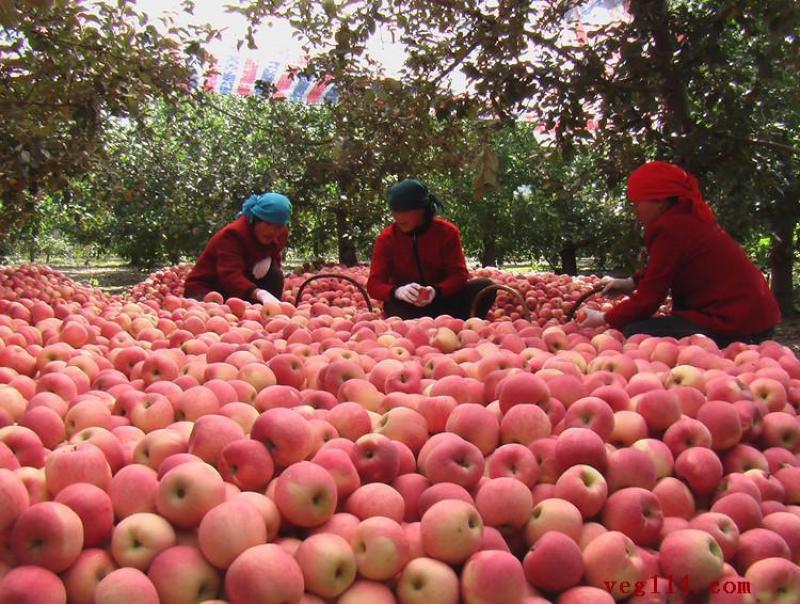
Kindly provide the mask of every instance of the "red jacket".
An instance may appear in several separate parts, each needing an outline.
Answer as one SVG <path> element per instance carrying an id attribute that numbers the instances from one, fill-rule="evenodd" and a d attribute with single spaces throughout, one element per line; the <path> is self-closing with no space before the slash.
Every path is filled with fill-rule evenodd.
<path id="1" fill-rule="evenodd" d="M 673 301 L 673 313 L 717 334 L 729 336 L 751 336 L 773 328 L 780 320 L 780 309 L 762 273 L 750 260 L 739 244 L 715 222 L 705 222 L 698 219 L 687 208 L 673 207 L 645 228 L 645 243 L 648 250 L 649 260 L 635 291 L 629 299 L 617 305 L 604 316 L 611 326 L 619 329 L 632 322 L 650 317 L 658 308 L 671 289 Z"/>
<path id="2" fill-rule="evenodd" d="M 247 218 L 243 216 L 224 227 L 213 236 L 197 260 L 185 283 L 185 295 L 189 296 L 216 291 L 221 293 L 225 298 L 234 297 L 249 300 L 256 287 L 255 278 L 251 272 L 254 265 L 268 256 L 272 257 L 273 266 L 277 268 L 281 266 L 281 253 L 285 246 L 288 238 L 288 229 L 284 227 L 278 237 L 277 241 L 265 246 L 257 241 Z"/>
<path id="3" fill-rule="evenodd" d="M 461 290 L 467 282 L 468 274 L 459 229 L 453 224 L 441 218 L 435 217 L 428 228 L 419 234 L 404 233 L 393 223 L 382 231 L 375 242 L 367 287 L 369 294 L 377 300 L 389 301 L 398 286 L 413 282 L 436 288 L 439 295 L 452 296 Z"/>

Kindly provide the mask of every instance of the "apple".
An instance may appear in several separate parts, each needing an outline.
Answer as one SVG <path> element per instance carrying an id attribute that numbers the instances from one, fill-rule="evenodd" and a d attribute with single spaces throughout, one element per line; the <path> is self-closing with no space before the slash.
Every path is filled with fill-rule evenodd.
<path id="1" fill-rule="evenodd" d="M 108 551 L 101 549 L 90 548 L 83 551 L 75 562 L 64 574 L 64 584 L 66 588 L 68 601 L 77 604 L 92 604 L 94 600 L 94 592 L 99 582 L 107 575 L 117 568 Z"/>
<path id="2" fill-rule="evenodd" d="M 710 449 L 703 447 L 696 446 L 685 449 L 675 460 L 675 472 L 678 477 L 686 481 L 694 493 L 701 495 L 708 495 L 714 492 L 722 479 L 723 471 L 721 462 L 715 453 Z"/>
<path id="3" fill-rule="evenodd" d="M 561 592 L 578 584 L 583 574 L 583 562 L 581 550 L 575 541 L 563 534 L 556 531 L 551 531 L 544 534 L 536 543 L 532 545 L 523 562 L 525 574 L 530 584 L 537 588 L 550 592 Z"/>
<path id="4" fill-rule="evenodd" d="M 350 544 L 354 553 L 359 575 L 367 579 L 384 581 L 398 574 L 410 559 L 410 550 L 408 538 L 400 524 L 386 517 L 376 516 L 361 521 L 354 531 Z"/>
<path id="5" fill-rule="evenodd" d="M 646 453 L 635 447 L 625 447 L 612 452 L 608 456 L 608 466 L 606 474 L 609 491 L 614 492 L 626 487 L 640 487 L 651 491 L 655 486 L 657 481 L 655 463 Z"/>
<path id="6" fill-rule="evenodd" d="M 385 483 L 369 483 L 358 488 L 349 497 L 345 505 L 345 510 L 363 520 L 370 517 L 382 516 L 401 522 L 405 515 L 405 502 L 401 494 Z"/>
<path id="7" fill-rule="evenodd" d="M 710 432 L 706 426 L 698 420 L 687 417 L 684 417 L 672 425 L 665 433 L 663 437 L 663 441 L 668 447 L 674 457 L 678 457 L 682 452 L 691 447 L 703 447 L 710 448 L 712 444 L 712 437 Z"/>
<path id="8" fill-rule="evenodd" d="M 424 447 L 418 458 L 418 463 L 422 474 L 426 476 L 432 483 L 447 482 L 452 482 L 468 489 L 475 487 L 483 474 L 485 466 L 485 460 L 478 447 L 456 435 L 444 433 L 448 438 L 435 445 L 429 452 L 427 456 L 423 458 Z"/>
<path id="9" fill-rule="evenodd" d="M 292 465 L 282 472 L 276 481 L 274 500 L 283 518 L 296 525 L 304 527 L 318 526 L 330 519 L 336 509 L 337 501 L 336 483 L 330 473 L 319 465 L 309 462 L 302 461 Z"/>
<path id="10" fill-rule="evenodd" d="M 743 432 L 738 411 L 735 406 L 728 402 L 714 400 L 710 400 L 701 406 L 697 413 L 697 419 L 708 428 L 712 438 L 712 447 L 716 450 L 726 450 L 736 445 L 741 440 Z"/>
<path id="11" fill-rule="evenodd" d="M 745 579 L 749 583 L 751 595 L 759 602 L 770 602 L 776 604 L 791 604 L 798 601 L 800 597 L 800 568 L 796 564 L 782 558 L 765 558 L 754 563 L 746 570 Z"/>
<path id="12" fill-rule="evenodd" d="M 340 536 L 332 533 L 318 533 L 307 538 L 301 543 L 296 552 L 295 557 L 302 571 L 306 590 L 324 598 L 335 598 L 345 591 L 355 580 L 357 568 L 355 557 L 349 543 Z"/>
<path id="13" fill-rule="evenodd" d="M 156 505 L 158 512 L 178 528 L 193 528 L 198 526 L 206 513 L 225 500 L 225 489 L 223 480 L 215 468 L 205 463 L 198 461 L 181 464 L 171 469 L 161 478 L 156 499 Z"/>
<path id="14" fill-rule="evenodd" d="M 67 569 L 78 559 L 84 542 L 82 521 L 74 511 L 64 504 L 49 501 L 34 504 L 20 513 L 10 534 L 10 543 L 14 556 L 19 563 L 40 566 L 54 572 L 61 572 Z"/>
<path id="15" fill-rule="evenodd" d="M 399 407 L 387 411 L 378 423 L 376 432 L 383 435 L 392 440 L 404 443 L 416 454 L 429 437 L 427 421 L 424 416 L 413 409 Z"/>
<path id="16" fill-rule="evenodd" d="M 141 571 L 134 568 L 120 568 L 105 575 L 98 583 L 94 593 L 94 604 L 113 604 L 123 601 L 132 604 L 158 604 L 160 600 L 158 592 L 148 576 Z"/>
<path id="17" fill-rule="evenodd" d="M 216 598 L 219 592 L 221 582 L 219 574 L 203 557 L 201 553 L 197 548 L 186 545 L 176 545 L 160 552 L 152 561 L 148 570 L 147 575 L 158 593 L 160 604 L 179 604 L 185 602 L 200 602 Z"/>
<path id="18" fill-rule="evenodd" d="M 426 555 L 446 563 L 454 565 L 463 563 L 480 548 L 482 539 L 483 523 L 480 515 L 475 507 L 467 502 L 451 499 L 447 499 L 433 504 L 422 516 L 420 528 L 423 548 Z"/>
<path id="19" fill-rule="evenodd" d="M 603 523 L 609 530 L 622 532 L 638 545 L 646 546 L 657 544 L 663 522 L 663 514 L 659 500 L 653 493 L 645 489 L 634 487 L 629 487 L 615 492 L 608 497 L 603 512 Z"/>
<path id="20" fill-rule="evenodd" d="M 234 484 L 241 489 L 248 490 L 263 490 L 272 478 L 274 473 L 274 465 L 271 457 L 266 447 L 260 441 L 243 438 L 226 443 L 219 455 L 218 467 L 221 475 L 225 480 Z"/>
<path id="21" fill-rule="evenodd" d="M 0 602 L 19 604 L 67 604 L 67 595 L 65 587 L 58 575 L 48 569 L 32 565 L 26 565 L 10 569 L 0 581 Z"/>
<path id="22" fill-rule="evenodd" d="M 763 517 L 761 509 L 760 502 L 744 492 L 731 492 L 717 499 L 713 504 L 710 511 L 727 515 L 736 525 L 741 533 L 761 526 Z"/>
<path id="23" fill-rule="evenodd" d="M 464 566 L 461 576 L 462 597 L 465 604 L 515 604 L 521 601 L 526 589 L 526 578 L 521 562 L 511 554 L 507 552 L 496 550 L 479 551 L 472 555 Z"/>
<path id="24" fill-rule="evenodd" d="M 283 408 L 273 408 L 262 413 L 254 423 L 249 437 L 264 444 L 272 457 L 274 463 L 277 468 L 285 468 L 296 462 L 304 460 L 311 454 L 312 444 L 312 432 L 307 420 L 294 411 Z"/>
<path id="25" fill-rule="evenodd" d="M 603 475 L 596 469 L 589 465 L 579 464 L 570 467 L 557 479 L 555 486 L 555 497 L 572 503 L 580 512 L 584 519 L 592 518 L 601 511 L 606 502 L 608 491 L 607 483 Z"/>
<path id="26" fill-rule="evenodd" d="M 550 419 L 541 407 L 536 405 L 520 404 L 512 407 L 502 418 L 500 425 L 500 433 L 502 444 L 518 443 L 527 446 L 538 439 L 548 437 L 552 432 L 552 427 Z"/>
<path id="27" fill-rule="evenodd" d="M 113 506 L 115 517 L 121 519 L 138 512 L 154 512 L 156 508 L 156 495 L 158 491 L 158 476 L 155 470 L 147 466 L 139 464 L 131 464 L 120 469 L 112 479 L 108 491 Z"/>
<path id="28" fill-rule="evenodd" d="M 200 549 L 207 560 L 220 569 L 227 569 L 235 558 L 248 548 L 265 543 L 267 539 L 267 531 L 263 516 L 256 507 L 244 499 L 235 497 L 209 510 L 201 521 L 198 530 L 198 540 Z"/>
<path id="29" fill-rule="evenodd" d="M 135 446 L 133 452 L 133 458 L 136 463 L 146 465 L 156 470 L 166 458 L 174 454 L 187 452 L 188 446 L 188 437 L 184 437 L 179 431 L 171 428 L 157 429 L 145 435 Z"/>
<path id="30" fill-rule="evenodd" d="M 728 516 L 724 514 L 715 512 L 707 512 L 698 515 L 690 520 L 688 528 L 696 529 L 706 532 L 712 536 L 719 545 L 723 554 L 723 557 L 726 562 L 732 561 L 739 545 L 740 531 L 733 520 Z"/>
<path id="31" fill-rule="evenodd" d="M 83 526 L 84 546 L 93 547 L 102 545 L 111 535 L 114 519 L 112 500 L 107 493 L 95 485 L 88 483 L 74 483 L 61 490 L 55 498 L 56 502 L 66 505 L 80 517 Z"/>
<path id="32" fill-rule="evenodd" d="M 646 579 L 644 562 L 634 543 L 623 533 L 616 531 L 608 531 L 597 536 L 587 544 L 583 550 L 584 577 L 589 586 L 602 589 L 614 599 L 622 599 L 631 594 L 622 592 L 624 584 L 633 585 L 638 581 Z M 593 601 L 585 600 L 571 599 L 572 602 Z"/>
<path id="33" fill-rule="evenodd" d="M 631 446 L 636 442 L 645 439 L 648 435 L 648 427 L 643 417 L 636 412 L 631 410 L 622 410 L 614 413 L 614 426 L 612 432 L 608 438 L 608 442 L 615 446 L 626 447 Z"/>
<path id="34" fill-rule="evenodd" d="M 132 514 L 123 519 L 114 527 L 111 540 L 111 552 L 117 564 L 124 567 L 130 567 L 145 571 L 149 568 L 151 562 L 160 552 L 176 545 L 176 533 L 168 521 L 156 514 L 143 512 Z"/>
<path id="35" fill-rule="evenodd" d="M 460 600 L 459 577 L 452 568 L 441 561 L 425 557 L 418 557 L 410 561 L 403 570 L 397 582 L 397 594 L 400 601 L 404 604 L 426 604 L 432 602 L 444 604 L 458 604 Z"/>
<path id="36" fill-rule="evenodd" d="M 603 472 L 607 469 L 607 455 L 605 446 L 600 436 L 594 431 L 584 428 L 568 428 L 558 435 L 555 447 L 555 456 L 558 467 L 561 472 L 573 465 L 580 464 L 590 465 Z"/>
<path id="37" fill-rule="evenodd" d="M 524 403 L 531 403 L 535 404 L 546 403 L 550 397 L 550 392 L 546 382 L 540 378 L 531 374 L 525 373 L 509 375 L 499 384 L 497 393 L 500 404 L 501 411 L 504 415 L 512 406 Z"/>
<path id="38" fill-rule="evenodd" d="M 508 532 L 518 530 L 528 522 L 533 508 L 533 504 L 530 489 L 524 484 L 514 478 L 505 478 L 501 477 L 488 480 L 481 485 L 475 499 L 475 504 L 485 524 Z"/>
<path id="39" fill-rule="evenodd" d="M 240 425 L 231 419 L 220 415 L 208 415 L 199 418 L 194 424 L 188 443 L 188 452 L 214 466 L 218 466 L 221 454 L 226 445 L 244 438 L 244 433 Z"/>
<path id="40" fill-rule="evenodd" d="M 558 531 L 564 533 L 575 541 L 579 541 L 583 524 L 583 519 L 581 513 L 577 507 L 568 501 L 554 497 L 545 499 L 536 503 L 525 529 L 525 540 L 529 546 L 535 544 L 547 531 Z"/>
<path id="41" fill-rule="evenodd" d="M 4 533 L 12 527 L 19 516 L 30 504 L 30 497 L 24 484 L 20 478 L 13 472 L 7 469 L 0 469 L 0 534 Z"/>
<path id="42" fill-rule="evenodd" d="M 397 604 L 397 601 L 390 589 L 383 584 L 375 581 L 357 580 L 352 584 L 350 588 L 341 595 L 337 601 L 337 604 Z"/>
<path id="43" fill-rule="evenodd" d="M 791 560 L 797 562 L 800 551 L 800 519 L 794 514 L 787 512 L 780 511 L 766 514 L 763 519 L 762 526 L 776 533 L 781 536 L 790 548 Z"/>
<path id="44" fill-rule="evenodd" d="M 739 543 L 733 563 L 735 568 L 742 574 L 746 574 L 747 570 L 757 561 L 769 558 L 782 558 L 789 559 L 791 552 L 785 540 L 777 533 L 765 528 L 754 528 L 740 534 Z"/>
<path id="45" fill-rule="evenodd" d="M 515 478 L 530 488 L 535 484 L 539 473 L 539 467 L 535 457 L 529 448 L 520 444 L 510 443 L 499 446 L 486 462 L 486 470 L 490 478 L 509 477 Z"/>
<path id="46" fill-rule="evenodd" d="M 485 457 L 496 449 L 499 442 L 500 434 L 500 423 L 498 418 L 493 412 L 482 405 L 473 403 L 466 403 L 457 406 L 452 412 L 447 420 L 446 431 L 456 434 L 477 447 Z"/>

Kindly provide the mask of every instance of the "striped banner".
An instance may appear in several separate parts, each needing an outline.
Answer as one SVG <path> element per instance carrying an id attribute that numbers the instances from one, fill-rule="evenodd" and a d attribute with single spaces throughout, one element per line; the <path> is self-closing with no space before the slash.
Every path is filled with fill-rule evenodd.
<path id="1" fill-rule="evenodd" d="M 319 79 L 306 77 L 298 72 L 306 65 L 306 61 L 300 59 L 292 61 L 244 55 L 232 54 L 217 62 L 204 84 L 204 90 L 221 94 L 235 94 L 243 96 L 258 95 L 269 85 L 273 86 L 272 98 L 285 99 L 312 105 L 319 105 L 327 102 L 336 103 L 338 96 L 329 77 Z"/>

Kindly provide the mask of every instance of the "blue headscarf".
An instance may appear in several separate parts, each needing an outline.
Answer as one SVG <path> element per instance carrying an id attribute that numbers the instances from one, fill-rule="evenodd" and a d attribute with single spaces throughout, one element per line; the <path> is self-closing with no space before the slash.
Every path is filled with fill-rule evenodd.
<path id="1" fill-rule="evenodd" d="M 257 219 L 282 226 L 287 224 L 291 215 L 292 209 L 292 205 L 290 201 L 286 196 L 276 193 L 269 192 L 259 195 L 251 195 L 244 203 L 239 216 L 245 215 L 251 224 Z"/>

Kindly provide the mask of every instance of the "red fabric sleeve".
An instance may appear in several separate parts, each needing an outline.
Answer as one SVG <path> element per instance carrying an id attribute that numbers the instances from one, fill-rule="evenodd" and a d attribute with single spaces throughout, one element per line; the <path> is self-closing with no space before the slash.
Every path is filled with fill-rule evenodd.
<path id="1" fill-rule="evenodd" d="M 239 297 L 244 300 L 250 300 L 253 292 L 256 288 L 255 283 L 247 276 L 248 267 L 243 246 L 234 233 L 226 233 L 219 241 L 217 253 L 217 272 L 220 283 L 226 292 L 231 296 Z"/>
<path id="2" fill-rule="evenodd" d="M 468 273 L 459 230 L 454 229 L 448 233 L 447 240 L 444 245 L 443 261 L 446 277 L 434 285 L 441 291 L 444 296 L 451 296 L 459 292 L 465 285 L 468 279 Z"/>
<path id="3" fill-rule="evenodd" d="M 392 282 L 390 273 L 391 265 L 391 250 L 389 238 L 386 234 L 382 233 L 376 239 L 370 266 L 370 271 L 367 283 L 367 290 L 370 295 L 377 300 L 386 301 L 390 300 L 396 284 Z"/>
<path id="4" fill-rule="evenodd" d="M 653 315 L 666 298 L 675 274 L 680 262 L 680 243 L 662 231 L 652 242 L 649 261 L 635 291 L 628 300 L 623 301 L 605 314 L 605 319 L 608 324 L 617 329 L 621 329 L 626 325 L 634 321 L 644 319 Z"/>

